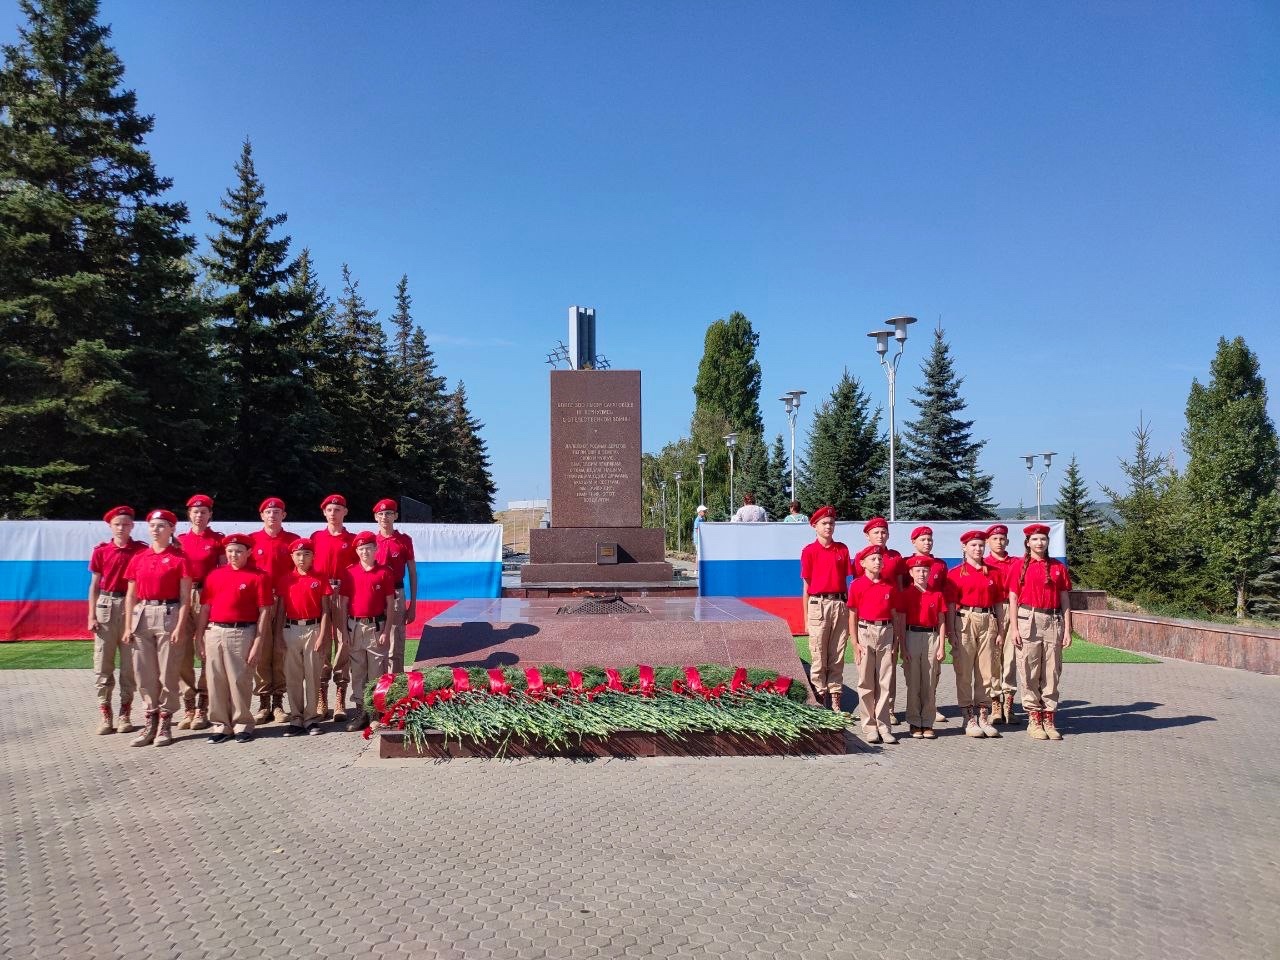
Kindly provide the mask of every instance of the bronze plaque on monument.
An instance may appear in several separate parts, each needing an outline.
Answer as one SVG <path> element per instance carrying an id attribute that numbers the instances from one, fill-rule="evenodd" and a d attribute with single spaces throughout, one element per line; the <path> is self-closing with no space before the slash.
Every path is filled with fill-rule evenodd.
<path id="1" fill-rule="evenodd" d="M 641 482 L 641 371 L 551 371 L 551 480 L 552 522 L 554 527 L 640 527 L 642 522 L 640 492 Z"/>

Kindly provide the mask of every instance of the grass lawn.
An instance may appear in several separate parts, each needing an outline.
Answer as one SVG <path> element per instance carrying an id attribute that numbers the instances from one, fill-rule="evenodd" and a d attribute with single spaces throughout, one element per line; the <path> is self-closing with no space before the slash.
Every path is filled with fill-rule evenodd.
<path id="1" fill-rule="evenodd" d="M 11 669 L 91 669 L 93 665 L 93 641 L 66 640 L 62 641 L 12 642 L 0 643 L 0 670 Z"/>
<path id="2" fill-rule="evenodd" d="M 1161 662 L 1159 660 L 1116 648 L 1112 648 L 1090 643 L 1075 633 L 1072 645 L 1063 651 L 1063 663 L 1072 663 L 1152 664 Z M 808 638 L 805 634 L 794 637 L 797 653 L 804 662 L 809 662 Z M 845 659 L 847 663 L 854 663 L 853 645 L 849 644 Z M 945 663 L 951 663 L 951 657 L 949 651 Z"/>

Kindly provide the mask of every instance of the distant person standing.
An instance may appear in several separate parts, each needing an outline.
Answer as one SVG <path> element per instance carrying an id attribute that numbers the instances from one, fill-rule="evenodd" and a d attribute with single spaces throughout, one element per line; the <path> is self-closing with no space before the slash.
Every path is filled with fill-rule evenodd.
<path id="1" fill-rule="evenodd" d="M 1062 664 L 1061 651 L 1072 643 L 1072 620 L 1068 597 L 1072 584 L 1068 566 L 1048 556 L 1049 526 L 1033 523 L 1024 529 L 1026 554 L 1009 570 L 1008 583 L 1010 609 L 1015 613 L 1014 641 L 1017 651 L 1018 677 L 1023 689 L 1023 705 L 1028 714 L 1028 730 L 1030 738 L 1040 740 L 1062 740 L 1056 722 Z"/>
<path id="2" fill-rule="evenodd" d="M 809 638 L 811 684 L 820 703 L 840 713 L 843 687 L 843 670 L 849 630 L 849 622 L 846 592 L 851 563 L 849 551 L 845 544 L 834 539 L 836 520 L 834 507 L 821 506 L 809 520 L 817 537 L 801 551 L 802 607 Z"/>
<path id="3" fill-rule="evenodd" d="M 802 512 L 799 502 L 792 500 L 789 505 L 789 511 L 786 517 L 784 517 L 782 522 L 789 523 L 798 523 L 811 522 L 809 517 Z"/>
<path id="4" fill-rule="evenodd" d="M 700 538 L 700 527 L 706 522 L 708 509 L 704 504 L 698 504 L 692 526 L 692 540 L 696 555 L 700 556 L 701 549 Z"/>
<path id="5" fill-rule="evenodd" d="M 134 554 L 146 549 L 146 544 L 131 538 L 135 512 L 130 506 L 117 506 L 106 512 L 102 520 L 110 526 L 111 539 L 99 544 L 93 549 L 89 563 L 91 576 L 88 597 L 88 630 L 94 634 L 94 671 L 101 719 L 96 733 L 102 735 L 118 732 L 127 733 L 133 730 L 130 714 L 136 687 L 133 659 L 130 650 L 121 646 L 125 633 L 124 603 L 127 590 L 125 573 Z M 113 725 L 111 697 L 115 684 L 117 654 L 119 658 L 120 713 Z"/>
<path id="6" fill-rule="evenodd" d="M 225 560 L 221 534 L 210 529 L 214 503 L 213 499 L 203 494 L 195 494 L 186 502 L 190 530 L 175 537 L 186 559 L 192 582 L 188 616 L 185 622 L 179 650 L 179 689 L 185 714 L 178 724 L 179 729 L 203 730 L 209 726 L 206 668 L 202 662 L 198 675 L 195 669 L 194 631 L 200 608 L 200 592 L 207 575 Z"/>
<path id="7" fill-rule="evenodd" d="M 757 505 L 753 494 L 746 493 L 743 499 L 743 506 L 738 509 L 732 518 L 732 522 L 767 522 L 768 518 L 767 514 L 763 507 Z"/>

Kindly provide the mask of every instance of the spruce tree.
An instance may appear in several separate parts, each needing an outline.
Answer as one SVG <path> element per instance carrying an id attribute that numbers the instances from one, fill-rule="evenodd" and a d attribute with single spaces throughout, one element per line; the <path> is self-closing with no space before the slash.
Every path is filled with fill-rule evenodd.
<path id="1" fill-rule="evenodd" d="M 766 501 L 761 501 L 772 519 L 781 520 L 788 515 L 790 503 L 795 494 L 790 491 L 791 474 L 787 451 L 782 434 L 777 434 L 769 450 L 767 480 L 765 490 Z M 797 487 L 799 477 L 797 471 Z"/>
<path id="2" fill-rule="evenodd" d="M 1257 358 L 1240 336 L 1231 340 L 1219 339 L 1207 386 L 1193 380 L 1186 408 L 1187 425 L 1183 437 L 1187 455 L 1186 488 L 1194 536 L 1206 554 L 1210 574 L 1230 593 L 1236 617 L 1245 617 L 1250 580 L 1262 570 L 1280 524 L 1280 448 L 1275 427 L 1267 413 L 1267 394 Z"/>
<path id="3" fill-rule="evenodd" d="M 348 414 L 346 364 L 343 355 L 335 347 L 338 341 L 336 320 L 334 307 L 318 277 L 309 247 L 303 248 L 299 254 L 289 292 L 291 307 L 296 320 L 297 349 L 303 382 L 314 399 L 310 411 L 313 417 L 315 440 L 313 450 L 319 476 L 328 479 L 336 476 L 345 466 L 344 453 L 337 445 L 336 431 L 339 418 Z"/>
<path id="4" fill-rule="evenodd" d="M 164 199 L 172 181 L 159 176 L 143 143 L 155 125 L 152 117 L 138 113 L 136 93 L 122 88 L 124 66 L 109 43 L 111 29 L 98 23 L 97 0 L 19 0 L 26 21 L 15 44 L 5 45 L 0 81 L 0 319 L 5 327 L 0 349 L 0 513 L 13 516 L 95 516 L 104 502 L 167 503 L 180 494 L 206 439 L 210 380 L 195 368 L 189 386 L 176 373 L 205 357 L 205 329 L 187 257 L 194 243 L 182 228 L 189 218 L 184 204 Z"/>
<path id="5" fill-rule="evenodd" d="M 1064 522 L 1068 563 L 1077 579 L 1085 578 L 1091 557 L 1091 541 L 1102 524 L 1102 518 L 1094 502 L 1090 499 L 1088 487 L 1082 476 L 1074 454 L 1068 465 L 1063 482 L 1058 493 L 1057 517 Z"/>
<path id="6" fill-rule="evenodd" d="M 464 385 L 460 380 L 457 387 L 449 397 L 451 440 L 458 468 L 458 474 L 451 489 L 449 515 L 444 518 L 453 522 L 492 523 L 492 509 L 495 491 L 490 472 L 490 463 L 485 442 L 480 434 L 484 425 L 470 414 Z"/>
<path id="7" fill-rule="evenodd" d="M 887 441 L 881 429 L 879 408 L 872 410 L 870 398 L 859 381 L 845 370 L 829 397 L 815 410 L 806 451 L 799 465 L 797 482 L 802 494 L 799 498 L 808 513 L 825 504 L 833 506 L 840 519 L 866 518 L 885 511 L 887 504 Z"/>
<path id="8" fill-rule="evenodd" d="M 990 515 L 993 507 L 990 501 L 991 478 L 978 470 L 978 456 L 986 441 L 974 441 L 972 434 L 973 421 L 959 419 L 966 406 L 959 392 L 964 379 L 955 373 L 948 343 L 939 323 L 928 359 L 922 365 L 924 380 L 911 401 L 918 411 L 918 418 L 905 424 L 897 479 L 898 511 L 900 516 L 920 519 L 949 520 L 976 519 Z"/>
<path id="9" fill-rule="evenodd" d="M 1280 532 L 1271 543 L 1268 555 L 1258 572 L 1249 584 L 1248 613 L 1251 617 L 1280 620 Z"/>
<path id="10" fill-rule="evenodd" d="M 762 436 L 764 427 L 759 404 L 762 373 L 756 354 L 760 338 L 745 315 L 735 311 L 726 319 L 719 319 L 708 327 L 704 341 L 704 351 L 693 390 L 695 397 L 695 417 L 699 412 L 717 417 L 729 424 L 732 431 Z"/>

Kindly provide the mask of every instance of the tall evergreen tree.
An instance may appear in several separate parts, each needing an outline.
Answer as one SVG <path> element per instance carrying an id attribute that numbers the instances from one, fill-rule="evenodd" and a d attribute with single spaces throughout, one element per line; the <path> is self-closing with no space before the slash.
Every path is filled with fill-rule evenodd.
<path id="1" fill-rule="evenodd" d="M 173 371 L 205 355 L 205 330 L 186 257 L 194 243 L 182 229 L 188 218 L 184 204 L 163 199 L 172 182 L 158 175 L 144 143 L 155 122 L 138 111 L 136 94 L 121 87 L 125 68 L 109 43 L 110 29 L 98 22 L 97 0 L 19 0 L 26 21 L 15 44 L 4 45 L 0 85 L 0 365 L 0 514 L 20 516 L 85 516 L 109 501 L 167 502 L 178 494 L 204 443 L 211 381 L 198 368 L 187 385 Z"/>
<path id="2" fill-rule="evenodd" d="M 1236 616 L 1245 617 L 1250 580 L 1261 571 L 1280 525 L 1280 445 L 1274 425 L 1267 413 L 1267 394 L 1257 358 L 1240 336 L 1230 341 L 1220 337 L 1207 386 L 1193 380 L 1186 408 L 1187 425 L 1183 437 L 1187 452 L 1186 491 L 1197 541 L 1206 552 L 1210 574 L 1229 592 Z"/>
<path id="3" fill-rule="evenodd" d="M 1088 487 L 1083 478 L 1074 454 L 1069 463 L 1058 494 L 1057 517 L 1064 522 L 1066 539 L 1068 564 L 1080 579 L 1088 568 L 1091 557 L 1091 541 L 1102 524 L 1102 517 L 1089 495 Z"/>
<path id="4" fill-rule="evenodd" d="M 458 467 L 458 473 L 451 491 L 449 516 L 442 518 L 457 522 L 492 523 L 492 508 L 495 492 L 490 471 L 490 464 L 486 445 L 481 435 L 483 424 L 469 412 L 464 384 L 460 381 L 450 396 L 452 442 Z"/>
<path id="5" fill-rule="evenodd" d="M 1259 572 L 1251 581 L 1249 587 L 1248 612 L 1251 617 L 1280 620 L 1280 532 L 1271 543 L 1268 557 L 1264 561 Z"/>
<path id="6" fill-rule="evenodd" d="M 351 414 L 347 404 L 347 370 L 344 355 L 335 348 L 338 338 L 335 309 L 317 274 L 309 248 L 303 248 L 299 254 L 288 297 L 296 320 L 297 350 L 303 382 L 314 398 L 310 411 L 314 422 L 316 440 L 313 448 L 319 476 L 329 479 L 345 468 L 345 454 L 337 445 L 336 430 L 340 418 Z"/>
<path id="7" fill-rule="evenodd" d="M 727 422 L 734 431 L 762 436 L 764 428 L 759 403 L 762 373 L 756 354 L 760 338 L 745 315 L 735 311 L 726 319 L 719 319 L 708 327 L 704 342 L 704 350 L 694 387 L 695 412 L 717 416 Z"/>
<path id="8" fill-rule="evenodd" d="M 763 503 L 771 518 L 781 521 L 789 512 L 789 507 L 794 495 L 790 490 L 791 475 L 786 446 L 782 434 L 777 434 L 769 450 L 767 482 L 763 492 L 769 501 Z"/>
<path id="9" fill-rule="evenodd" d="M 918 519 L 951 520 L 977 519 L 990 515 L 994 506 L 990 501 L 991 477 L 978 470 L 978 456 L 985 442 L 972 439 L 973 422 L 958 418 L 967 406 L 959 393 L 964 379 L 955 373 L 948 343 L 939 323 L 928 359 L 922 365 L 924 380 L 911 401 L 918 411 L 918 419 L 905 423 L 897 486 L 899 515 Z"/>
<path id="10" fill-rule="evenodd" d="M 870 397 L 859 381 L 845 370 L 830 396 L 815 410 L 806 452 L 799 466 L 798 483 L 802 495 L 798 498 L 809 512 L 824 504 L 831 504 L 841 519 L 865 518 L 884 511 L 887 505 L 887 441 L 881 429 L 879 408 L 872 410 Z"/>

